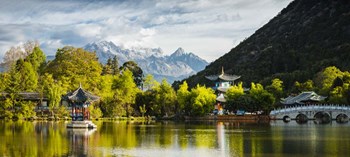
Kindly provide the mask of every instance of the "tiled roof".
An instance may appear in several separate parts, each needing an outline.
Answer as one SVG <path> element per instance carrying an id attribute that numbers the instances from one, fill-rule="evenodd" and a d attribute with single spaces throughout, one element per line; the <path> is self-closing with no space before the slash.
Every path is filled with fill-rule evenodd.
<path id="1" fill-rule="evenodd" d="M 18 94 L 20 97 L 20 99 L 27 100 L 48 100 L 48 98 L 44 96 L 43 97 L 40 93 L 34 92 L 19 92 Z M 3 93 L 0 93 L 0 98 L 1 100 L 5 100 L 8 95 L 9 94 L 5 92 L 1 92 Z"/>
<path id="2" fill-rule="evenodd" d="M 91 102 L 96 101 L 100 98 L 99 97 L 92 94 L 82 89 L 81 85 L 78 89 L 71 93 L 68 93 L 66 99 L 67 97 L 70 101 L 75 102 L 84 102 L 88 101 Z"/>
<path id="3" fill-rule="evenodd" d="M 321 96 L 312 91 L 307 91 L 309 92 L 303 92 L 300 94 L 296 96 L 290 96 L 286 98 L 282 99 L 281 98 L 281 103 L 286 105 L 297 104 L 303 104 L 308 101 L 315 101 L 317 102 L 322 101 L 327 97 Z"/>

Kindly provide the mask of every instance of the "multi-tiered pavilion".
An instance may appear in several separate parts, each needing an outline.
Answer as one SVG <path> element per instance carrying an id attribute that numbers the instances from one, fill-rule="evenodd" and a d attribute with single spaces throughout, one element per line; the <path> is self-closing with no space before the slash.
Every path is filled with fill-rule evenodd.
<path id="1" fill-rule="evenodd" d="M 222 66 L 222 70 L 221 74 L 217 75 L 204 76 L 208 79 L 215 82 L 215 86 L 213 88 L 216 92 L 217 93 L 217 97 L 216 99 L 217 103 L 215 105 L 215 109 L 217 112 L 217 114 L 223 114 L 223 103 L 226 102 L 224 95 L 229 88 L 234 85 L 234 81 L 240 78 L 242 76 L 234 75 L 225 74 L 224 69 Z"/>

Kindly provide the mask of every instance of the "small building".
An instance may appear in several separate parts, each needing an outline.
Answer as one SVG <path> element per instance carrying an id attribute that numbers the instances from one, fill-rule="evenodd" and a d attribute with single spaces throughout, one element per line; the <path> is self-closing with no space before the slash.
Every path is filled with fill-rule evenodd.
<path id="1" fill-rule="evenodd" d="M 286 98 L 281 98 L 281 101 L 280 101 L 282 104 L 287 106 L 292 105 L 302 105 L 313 104 L 320 103 L 320 102 L 325 100 L 328 97 L 321 96 L 316 93 L 312 91 L 306 91 L 308 92 L 303 92 L 296 96 L 290 96 Z"/>
<path id="2" fill-rule="evenodd" d="M 84 90 L 80 84 L 79 88 L 72 92 L 67 93 L 62 99 L 62 105 L 67 106 L 71 111 L 71 116 L 73 121 L 78 121 L 89 120 L 90 118 L 90 114 L 88 109 L 89 105 L 91 105 L 92 102 L 99 100 L 99 97 L 92 94 L 87 91 Z"/>
<path id="3" fill-rule="evenodd" d="M 35 110 L 35 112 L 47 113 L 49 112 L 49 105 L 48 107 L 49 102 L 48 98 L 41 94 L 37 92 L 21 92 L 17 93 L 18 97 L 16 97 L 16 100 L 26 101 L 30 101 L 36 103 Z M 6 99 L 9 95 L 9 94 L 5 92 L 1 92 L 3 93 L 0 93 L 0 100 L 6 100 Z"/>
<path id="4" fill-rule="evenodd" d="M 209 80 L 214 81 L 215 81 L 215 87 L 212 88 L 217 92 L 217 96 L 216 100 L 217 102 L 215 105 L 215 110 L 217 110 L 218 114 L 222 114 L 223 112 L 223 103 L 227 102 L 224 96 L 224 95 L 229 88 L 233 85 L 234 85 L 234 81 L 240 78 L 242 76 L 234 75 L 225 74 L 224 69 L 222 66 L 222 70 L 221 74 L 217 75 L 204 76 Z"/>
<path id="5" fill-rule="evenodd" d="M 88 108 L 91 104 L 93 102 L 99 100 L 99 97 L 92 94 L 84 90 L 80 84 L 79 88 L 77 89 L 73 92 L 69 93 L 65 96 L 63 101 L 69 102 L 68 103 L 68 107 L 70 107 L 71 111 L 72 122 L 66 126 L 69 128 L 96 128 L 96 125 L 91 122 L 90 119 L 90 113 Z"/>

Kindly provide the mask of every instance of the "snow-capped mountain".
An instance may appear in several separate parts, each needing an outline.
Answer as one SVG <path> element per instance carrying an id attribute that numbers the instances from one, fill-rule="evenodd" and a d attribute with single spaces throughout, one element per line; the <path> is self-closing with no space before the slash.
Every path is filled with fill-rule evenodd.
<path id="1" fill-rule="evenodd" d="M 112 42 L 102 41 L 100 42 L 95 42 L 87 44 L 84 49 L 88 51 L 95 52 L 98 57 L 100 62 L 104 64 L 107 62 L 108 58 L 118 57 L 119 63 L 121 66 L 124 62 L 132 60 L 136 62 L 143 70 L 145 74 L 152 74 L 158 82 L 164 78 L 166 78 L 168 82 L 172 83 L 174 81 L 183 79 L 204 69 L 208 62 L 204 60 L 192 53 L 185 52 L 182 48 L 178 48 L 174 53 L 168 56 L 164 54 L 161 48 L 136 48 L 126 49 L 116 45 Z"/>

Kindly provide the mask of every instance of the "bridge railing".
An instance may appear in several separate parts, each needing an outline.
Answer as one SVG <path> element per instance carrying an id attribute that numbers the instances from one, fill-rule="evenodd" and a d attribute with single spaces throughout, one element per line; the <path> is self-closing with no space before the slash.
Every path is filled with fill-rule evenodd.
<path id="1" fill-rule="evenodd" d="M 299 111 L 320 111 L 337 110 L 342 111 L 347 112 L 345 111 L 350 111 L 350 106 L 343 105 L 337 104 L 314 104 L 312 105 L 302 105 L 286 106 L 282 108 L 278 108 L 271 111 L 270 114 L 270 115 L 274 115 L 284 113 L 289 113 Z"/>

